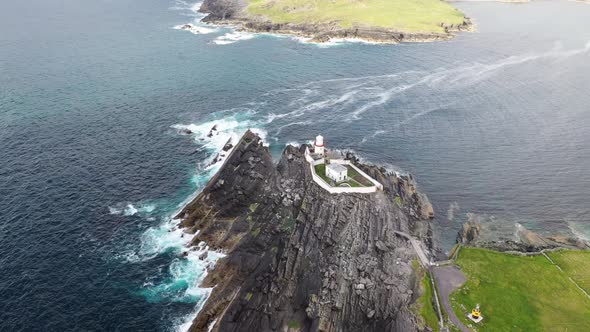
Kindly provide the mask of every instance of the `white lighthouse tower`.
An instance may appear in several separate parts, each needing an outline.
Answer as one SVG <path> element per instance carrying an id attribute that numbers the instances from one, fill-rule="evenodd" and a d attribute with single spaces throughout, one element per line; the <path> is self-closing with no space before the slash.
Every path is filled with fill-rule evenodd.
<path id="1" fill-rule="evenodd" d="M 320 155 L 324 156 L 324 140 L 323 136 L 319 135 L 316 138 L 314 145 L 314 153 Z"/>

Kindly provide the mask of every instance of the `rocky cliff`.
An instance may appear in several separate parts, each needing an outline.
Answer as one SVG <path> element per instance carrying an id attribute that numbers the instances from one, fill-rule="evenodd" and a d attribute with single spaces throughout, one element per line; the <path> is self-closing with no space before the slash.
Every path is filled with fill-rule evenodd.
<path id="1" fill-rule="evenodd" d="M 411 177 L 399 176 L 374 166 L 358 165 L 384 185 L 384 190 L 369 194 L 330 194 L 313 182 L 309 166 L 304 158 L 304 147 L 287 146 L 276 165 L 258 136 L 248 131 L 237 144 L 219 171 L 204 189 L 178 216 L 187 232 L 196 234 L 193 240 L 194 246 L 204 241 L 211 247 L 228 253 L 208 274 L 202 286 L 215 288 L 192 324 L 191 331 L 349 331 L 419 331 L 416 316 L 408 309 L 418 296 L 419 281 L 413 268 L 416 255 L 408 241 L 393 232 L 402 231 L 423 239 L 424 248 L 430 248 L 432 232 L 428 219 L 432 217 L 432 208 L 425 196 L 418 193 Z"/>

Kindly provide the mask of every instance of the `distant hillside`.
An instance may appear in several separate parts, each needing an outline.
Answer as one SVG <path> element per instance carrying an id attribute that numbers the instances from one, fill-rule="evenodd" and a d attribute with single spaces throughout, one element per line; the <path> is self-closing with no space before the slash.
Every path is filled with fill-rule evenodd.
<path id="1" fill-rule="evenodd" d="M 204 20 L 210 22 L 235 24 L 246 30 L 262 32 L 287 33 L 310 38 L 317 42 L 327 41 L 333 38 L 357 38 L 371 41 L 390 42 L 444 40 L 453 37 L 452 32 L 467 30 L 471 27 L 470 20 L 461 12 L 447 2 L 436 0 L 238 0 L 205 0 L 200 10 L 210 15 Z"/>
<path id="2" fill-rule="evenodd" d="M 265 18 L 274 23 L 329 24 L 336 24 L 343 28 L 362 27 L 375 27 L 392 29 L 408 32 L 436 32 L 441 33 L 446 32 L 442 25 L 458 25 L 463 24 L 465 18 L 463 14 L 448 3 L 438 0 L 319 0 L 250 0 L 246 10 L 249 14 Z"/>

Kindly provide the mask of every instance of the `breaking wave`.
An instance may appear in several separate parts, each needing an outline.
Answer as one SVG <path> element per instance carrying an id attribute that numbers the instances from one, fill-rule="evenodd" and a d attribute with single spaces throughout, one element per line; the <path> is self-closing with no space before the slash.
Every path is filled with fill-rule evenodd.
<path id="1" fill-rule="evenodd" d="M 223 35 L 218 37 L 214 40 L 211 42 L 218 45 L 225 45 L 232 44 L 239 41 L 249 40 L 254 38 L 255 34 L 251 33 L 238 31 L 234 31 L 234 32 L 227 33 Z"/>
<path id="2" fill-rule="evenodd" d="M 566 220 L 566 224 L 568 228 L 571 232 L 575 238 L 586 241 L 590 241 L 590 227 L 587 225 L 582 225 L 582 223 L 576 222 L 570 220 Z"/>
<path id="3" fill-rule="evenodd" d="M 108 206 L 109 213 L 115 215 L 133 216 L 139 214 L 144 216 L 151 215 L 156 209 L 156 205 L 151 203 L 140 203 L 137 206 L 131 203 L 124 203 L 120 204 L 116 204 L 114 207 Z"/>
<path id="4" fill-rule="evenodd" d="M 151 221 L 157 220 L 154 215 L 159 214 L 160 223 L 147 229 L 141 236 L 139 245 L 117 256 L 130 263 L 142 264 L 162 255 L 172 255 L 173 258 L 167 268 L 147 278 L 136 292 L 150 302 L 171 302 L 190 303 L 195 305 L 194 311 L 177 323 L 176 330 L 183 331 L 188 329 L 192 321 L 210 294 L 211 289 L 199 287 L 207 273 L 224 254 L 210 250 L 205 242 L 193 247 L 189 246 L 195 235 L 186 233 L 178 225 L 180 221 L 174 217 L 189 203 L 217 171 L 245 131 L 250 129 L 265 139 L 267 133 L 258 127 L 259 123 L 250 119 L 256 113 L 241 109 L 215 113 L 210 119 L 200 123 L 178 124 L 170 126 L 177 132 L 192 138 L 199 152 L 206 157 L 199 163 L 191 180 L 195 187 L 195 193 L 174 208 L 174 212 L 170 213 L 171 209 L 164 207 L 159 212 L 157 204 L 152 202 L 122 203 L 109 207 L 109 213 L 129 217 L 141 217 Z"/>
<path id="5" fill-rule="evenodd" d="M 189 3 L 181 0 L 176 0 L 175 6 L 174 6 L 169 9 L 179 11 L 185 16 L 189 16 L 192 20 L 188 23 L 182 24 L 174 26 L 173 29 L 180 30 L 188 31 L 194 34 L 207 34 L 214 33 L 220 30 L 216 27 L 203 23 L 202 19 L 207 15 L 199 12 L 202 2 L 193 3 Z"/>
<path id="6" fill-rule="evenodd" d="M 447 212 L 447 218 L 449 221 L 453 221 L 457 212 L 459 212 L 460 208 L 458 203 L 455 201 L 451 203 L 450 202 Z"/>

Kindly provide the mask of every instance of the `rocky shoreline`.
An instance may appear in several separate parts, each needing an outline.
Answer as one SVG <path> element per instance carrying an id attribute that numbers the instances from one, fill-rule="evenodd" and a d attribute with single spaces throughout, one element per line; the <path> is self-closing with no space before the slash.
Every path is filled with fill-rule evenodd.
<path id="1" fill-rule="evenodd" d="M 457 235 L 456 243 L 466 246 L 485 248 L 497 251 L 504 252 L 537 253 L 543 250 L 558 249 L 573 249 L 590 250 L 590 243 L 581 239 L 569 237 L 561 235 L 543 236 L 520 226 L 516 232 L 518 240 L 486 240 L 482 239 L 482 232 L 486 232 L 484 231 L 481 224 L 473 221 L 470 221 L 463 224 Z"/>
<path id="2" fill-rule="evenodd" d="M 215 287 L 190 327 L 191 331 L 422 331 L 424 327 L 410 308 L 420 294 L 420 281 L 414 266 L 417 257 L 410 242 L 394 232 L 408 233 L 421 240 L 422 246 L 432 252 L 432 207 L 426 197 L 418 192 L 411 176 L 401 176 L 378 167 L 361 164 L 349 155 L 357 166 L 384 185 L 384 190 L 369 194 L 331 194 L 314 183 L 304 155 L 304 147 L 287 146 L 278 162 L 274 163 L 268 150 L 257 135 L 248 131 L 235 146 L 218 172 L 198 196 L 179 213 L 180 227 L 195 235 L 191 243 L 195 246 L 204 241 L 212 248 L 227 254 L 210 270 L 201 287 Z"/>
<path id="3" fill-rule="evenodd" d="M 288 23 L 276 24 L 257 17 L 252 17 L 245 13 L 247 2 L 240 0 L 205 0 L 202 4 L 199 11 L 208 15 L 202 21 L 210 24 L 231 26 L 239 30 L 257 33 L 266 33 L 297 36 L 313 43 L 323 43 L 335 39 L 349 39 L 375 43 L 387 43 L 394 44 L 404 42 L 424 42 L 448 40 L 454 37 L 454 33 L 473 30 L 473 23 L 466 16 L 461 24 L 451 24 L 439 23 L 444 31 L 440 33 L 430 32 L 407 32 L 384 28 L 359 26 L 350 28 L 342 28 L 337 23 L 325 24 L 298 24 Z"/>

